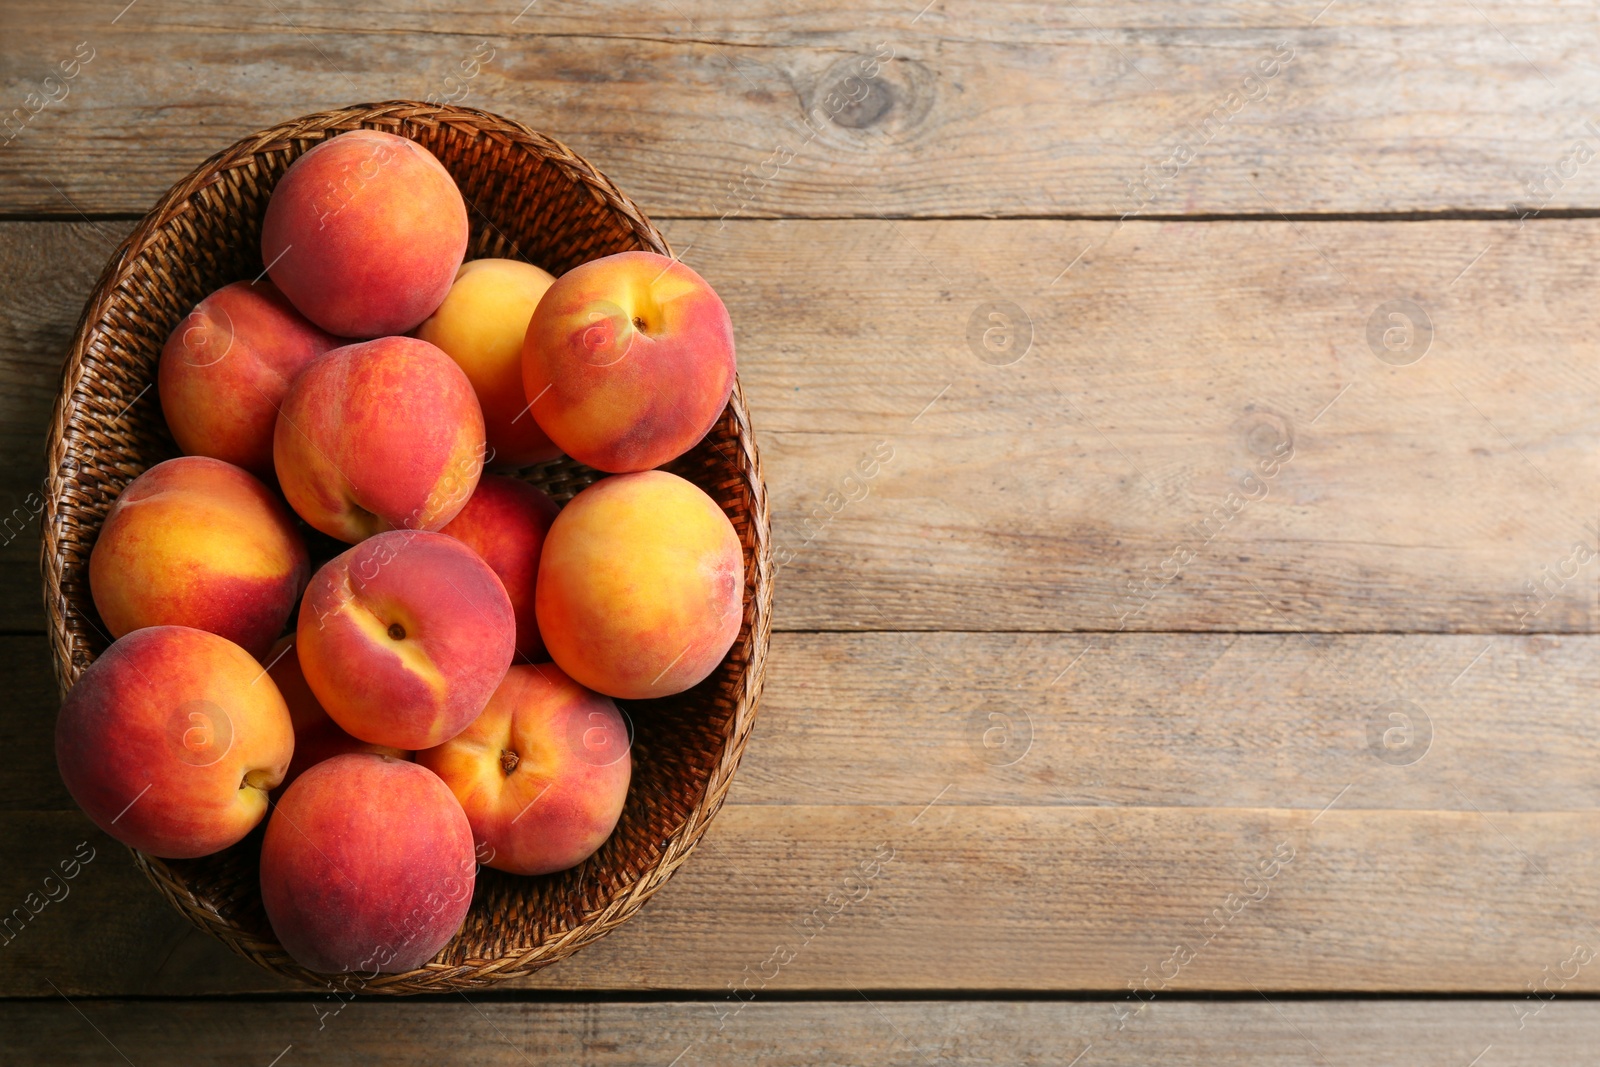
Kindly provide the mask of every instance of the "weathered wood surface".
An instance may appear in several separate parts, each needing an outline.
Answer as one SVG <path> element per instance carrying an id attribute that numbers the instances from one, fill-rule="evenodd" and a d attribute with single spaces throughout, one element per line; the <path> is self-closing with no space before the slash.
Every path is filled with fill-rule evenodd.
<path id="1" fill-rule="evenodd" d="M 668 236 L 726 297 L 739 330 L 741 367 L 767 469 L 780 559 L 775 625 L 781 629 L 1588 632 L 1600 625 L 1600 522 L 1593 491 L 1600 445 L 1600 375 L 1593 357 L 1600 307 L 1593 298 L 1600 221 L 1327 223 L 1321 224 L 986 221 L 678 221 L 667 224 Z M 42 475 L 42 446 L 63 353 L 90 284 L 126 223 L 0 223 L 0 282 L 12 296 L 0 313 L 0 366 L 13 386 L 0 401 L 0 503 L 23 512 Z M 1 547 L 0 627 L 39 629 L 35 527 Z M 1015 364 L 969 340 L 969 323 L 987 300 L 1012 301 L 1031 322 L 1032 344 Z M 1390 300 L 1413 300 L 1432 325 L 1403 352 L 1369 344 L 1369 324 Z"/>
<path id="2" fill-rule="evenodd" d="M 0 10 L 0 227 L 0 606 L 0 921 L 0 1023 L 0 1062 L 437 1062 L 464 1048 L 486 1062 L 1416 1063 L 1554 1063 L 1587 1058 L 1600 1022 L 1594 1001 L 1524 996 L 1600 992 L 1600 787 L 1594 778 L 1600 613 L 1595 269 L 1600 212 L 1600 117 L 1589 100 L 1600 13 L 1579 3 L 1162 2 L 857 4 L 401 5 L 380 15 L 330 6 L 24 0 Z M 460 1002 L 358 1003 L 317 1025 L 325 1001 L 153 999 L 294 991 L 187 926 L 70 804 L 52 764 L 53 711 L 32 521 L 60 361 L 92 282 L 132 218 L 199 160 L 255 129 L 320 107 L 433 93 L 512 115 L 568 141 L 631 192 L 728 301 L 769 481 L 781 572 L 765 708 L 728 805 L 693 860 L 627 928 L 504 994 Z M 1279 992 L 1501 993 L 1496 1000 L 1296 1000 Z M 1068 993 L 1067 1000 L 902 1000 L 962 994 Z M 45 879 L 82 847 L 96 852 L 68 883 Z M 685 1002 L 605 1000 L 607 993 L 665 991 Z M 1534 211 L 1530 221 L 1424 218 Z M 1200 990 L 1239 995 L 1216 1003 L 1170 1000 Z M 1155 999 L 1128 1019 L 1130 982 Z"/>
<path id="3" fill-rule="evenodd" d="M 692 989 L 714 993 L 766 971 L 769 993 L 859 988 L 1107 991 L 1164 972 L 1175 990 L 1398 990 L 1520 993 L 1583 942 L 1600 951 L 1600 862 L 1591 845 L 1600 828 L 1592 770 L 1600 735 L 1591 713 L 1599 638 L 1499 638 L 1383 635 L 1120 635 L 1051 686 L 1048 682 L 1085 644 L 1076 635 L 776 634 L 766 707 L 729 803 L 699 853 L 626 929 L 521 986 L 532 989 Z M 82 840 L 99 852 L 68 889 L 0 949 L 0 996 L 49 995 L 46 977 L 70 995 L 195 994 L 292 989 L 189 928 L 146 884 L 124 853 L 74 811 L 53 772 L 49 668 L 38 638 L 0 638 L 0 664 L 23 684 L 4 733 L 0 799 L 0 903 L 20 907 Z M 817 908 L 832 916 L 811 939 L 797 923 Z M 850 880 L 882 847 L 893 852 L 875 875 Z M 1574 976 L 1567 991 L 1600 990 L 1593 967 Z M 1167 962 L 1180 943 L 1195 951 L 1183 967 Z"/>
<path id="4" fill-rule="evenodd" d="M 782 1067 L 831 1067 L 869 1063 L 1108 1067 L 1308 1064 L 1326 1067 L 1413 1067 L 1420 1063 L 1512 1067 L 1587 1062 L 1600 1035 L 1600 1006 L 1591 1001 L 1417 1000 L 1349 1001 L 1263 999 L 1151 1003 L 1119 1032 L 1110 1002 L 890 1001 L 850 992 L 844 999 L 805 1003 L 752 1003 L 726 1020 L 718 1006 L 704 1003 L 505 1003 L 488 1000 L 418 1003 L 359 1003 L 331 1015 L 332 1003 L 135 1001 L 86 1001 L 0 1005 L 0 1028 L 17 1063 L 92 1064 L 127 1061 L 145 1065 L 213 1063 L 288 1064 L 431 1066 L 465 1059 L 485 1067 L 570 1062 L 603 1067 L 761 1063 Z"/>
<path id="5" fill-rule="evenodd" d="M 1313 816 L 1338 793 L 1340 811 L 1427 811 L 1585 814 L 1600 811 L 1600 724 L 1592 700 L 1600 685 L 1600 638 L 1397 635 L 1118 635 L 1084 655 L 1088 639 L 1070 634 L 776 634 L 772 642 L 766 699 L 731 796 L 733 804 L 787 807 L 890 804 L 919 807 L 948 785 L 940 805 L 1084 808 L 1109 813 L 1120 807 L 1297 811 Z M 55 691 L 45 642 L 36 636 L 0 637 L 0 670 L 8 680 L 7 714 L 0 718 L 0 813 L 73 811 L 53 762 Z"/>
<path id="6" fill-rule="evenodd" d="M 948 796 L 932 807 L 729 805 L 702 849 L 627 927 L 543 973 L 507 988 L 562 990 L 692 990 L 723 997 L 848 989 L 1127 991 L 1130 981 L 1151 992 L 1215 990 L 1485 992 L 1519 995 L 1552 974 L 1552 991 L 1600 992 L 1596 967 L 1567 963 L 1577 945 L 1599 952 L 1600 864 L 1592 847 L 1600 816 L 1588 813 L 1331 810 L 1088 808 L 963 805 Z M 157 896 L 120 850 L 76 813 L 0 813 L 0 848 L 12 861 L 0 875 L 11 908 L 60 886 L 44 880 L 86 840 L 96 853 L 56 903 L 47 903 L 1 947 L 0 995 L 98 995 L 194 995 L 295 990 L 193 929 Z M 888 856 L 875 876 L 860 873 L 877 856 Z"/>
<path id="7" fill-rule="evenodd" d="M 513 115 L 570 143 L 659 216 L 1119 215 L 1132 210 L 1165 214 L 1560 209 L 1600 207 L 1591 80 L 1600 33 L 1592 7 L 1572 3 L 1456 2 L 1152 3 L 903 2 L 727 5 L 705 0 L 616 3 L 392 4 L 383 13 L 291 0 L 266 5 L 26 0 L 0 11 L 0 104 L 15 117 L 0 155 L 0 213 L 140 212 L 196 162 L 254 130 L 304 113 L 361 101 L 436 96 Z M 892 55 L 873 78 L 849 82 L 878 55 Z"/>
<path id="8" fill-rule="evenodd" d="M 127 222 L 68 225 L 0 223 L 0 334 L 0 630 L 43 630 L 44 616 L 39 559 L 46 435 L 66 353 L 88 295 L 118 241 L 133 227 Z"/>

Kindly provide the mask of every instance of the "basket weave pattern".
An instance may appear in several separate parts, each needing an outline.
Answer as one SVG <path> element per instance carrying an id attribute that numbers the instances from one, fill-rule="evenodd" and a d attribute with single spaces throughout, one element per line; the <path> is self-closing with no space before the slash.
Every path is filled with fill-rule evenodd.
<path id="1" fill-rule="evenodd" d="M 49 437 L 42 563 L 54 665 L 63 695 L 109 642 L 88 595 L 87 559 L 107 510 L 126 484 L 147 468 L 176 454 L 152 384 L 160 351 L 169 333 L 201 298 L 227 283 L 261 275 L 260 228 L 270 190 L 295 158 L 327 137 L 358 128 L 381 129 L 411 138 L 429 148 L 454 176 L 468 205 L 471 234 L 468 256 L 526 259 L 557 275 L 589 259 L 636 248 L 670 254 L 663 236 L 621 191 L 567 147 L 514 121 L 474 109 L 397 101 L 312 114 L 262 131 L 209 159 L 171 189 L 116 251 L 89 299 L 67 360 Z M 350 983 L 362 992 L 435 993 L 475 988 L 528 974 L 572 953 L 630 918 L 688 856 L 724 799 L 751 728 L 763 679 L 770 624 L 772 574 L 765 489 L 742 392 L 736 381 L 727 410 L 704 442 L 668 467 L 708 491 L 730 517 L 745 550 L 746 588 L 742 629 L 727 659 L 706 682 L 674 698 L 621 704 L 634 726 L 632 783 L 618 828 L 595 856 L 570 872 L 531 879 L 480 868 L 472 906 L 459 935 L 422 969 Z M 259 898 L 260 827 L 237 846 L 203 860 L 169 861 L 134 852 L 136 863 L 171 902 L 197 925 L 271 971 L 323 986 L 328 980 L 294 964 L 274 939 Z M 599 475 L 564 458 L 531 470 L 525 476 L 563 502 Z"/>

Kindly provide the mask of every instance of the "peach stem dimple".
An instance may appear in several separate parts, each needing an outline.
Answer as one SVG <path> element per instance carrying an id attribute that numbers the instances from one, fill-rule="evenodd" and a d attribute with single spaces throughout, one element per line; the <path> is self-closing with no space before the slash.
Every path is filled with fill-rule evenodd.
<path id="1" fill-rule="evenodd" d="M 513 751 L 506 749 L 501 751 L 500 760 L 500 765 L 503 773 L 509 776 L 515 769 L 520 761 L 519 756 Z"/>
<path id="2" fill-rule="evenodd" d="M 388 636 L 397 641 L 402 640 L 406 637 L 406 629 L 398 622 L 394 622 L 389 625 L 387 629 Z"/>
<path id="3" fill-rule="evenodd" d="M 240 789 L 253 788 L 266 792 L 278 784 L 273 778 L 270 768 L 256 768 L 247 772 L 242 778 Z"/>

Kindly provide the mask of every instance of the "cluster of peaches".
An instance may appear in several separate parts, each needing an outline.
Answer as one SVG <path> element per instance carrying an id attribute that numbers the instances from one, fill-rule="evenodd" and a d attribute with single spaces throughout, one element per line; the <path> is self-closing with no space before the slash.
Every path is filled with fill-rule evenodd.
<path id="1" fill-rule="evenodd" d="M 285 950 L 312 971 L 397 972 L 422 965 L 456 934 L 471 903 L 478 863 L 525 876 L 566 870 L 594 854 L 616 827 L 631 779 L 631 727 L 614 702 L 675 695 L 710 676 L 740 630 L 745 580 L 740 540 L 726 515 L 700 487 L 660 468 L 701 441 L 724 411 L 736 372 L 731 324 L 722 300 L 692 269 L 660 255 L 634 251 L 579 264 L 558 279 L 523 261 L 465 258 L 468 209 L 448 171 L 426 148 L 399 136 L 361 129 L 329 139 L 298 158 L 272 191 L 261 232 L 265 280 L 233 283 L 207 297 L 174 329 L 161 354 L 157 381 L 164 418 L 182 454 L 135 477 L 110 508 L 89 559 L 90 594 L 113 644 L 83 673 L 62 707 L 55 738 L 60 772 L 77 803 L 111 837 L 161 858 L 201 857 L 239 843 L 265 818 L 260 867 L 264 910 Z M 607 474 L 561 507 L 527 481 L 504 474 L 563 454 Z"/>

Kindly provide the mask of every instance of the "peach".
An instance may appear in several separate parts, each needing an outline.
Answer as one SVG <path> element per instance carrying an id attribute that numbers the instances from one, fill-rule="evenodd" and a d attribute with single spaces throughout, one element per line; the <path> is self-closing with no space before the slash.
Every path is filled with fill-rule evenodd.
<path id="1" fill-rule="evenodd" d="M 267 669 L 288 709 L 294 732 L 294 755 L 278 789 L 285 789 L 305 771 L 333 756 L 353 752 L 370 752 L 410 760 L 413 754 L 402 749 L 372 744 L 353 737 L 341 729 L 327 714 L 305 680 L 295 648 L 295 637 L 291 635 L 278 640 L 267 660 Z"/>
<path id="2" fill-rule="evenodd" d="M 279 180 L 270 197 L 262 225 L 261 257 L 273 282 L 306 318 L 332 333 L 354 339 L 407 333 L 428 317 L 444 299 L 467 250 L 468 226 L 466 206 L 452 177 L 431 151 L 406 138 L 374 130 L 354 130 L 324 141 L 296 160 Z"/>
<path id="3" fill-rule="evenodd" d="M 485 475 L 465 507 L 441 532 L 461 540 L 481 557 L 500 579 L 511 602 L 516 620 L 516 653 L 530 663 L 546 659 L 535 612 L 535 585 L 544 539 L 559 510 L 553 500 L 541 490 L 521 480 L 505 476 Z"/>
<path id="4" fill-rule="evenodd" d="M 712 499 L 692 483 L 667 472 L 651 471 L 607 477 L 586 488 L 561 510 L 546 537 L 536 584 L 536 612 L 541 635 L 554 662 L 580 684 L 620 699 L 646 699 L 680 692 L 704 680 L 723 659 L 740 631 L 745 580 L 741 544 L 731 522 Z"/>
<path id="5" fill-rule="evenodd" d="M 224 636 L 258 657 L 264 655 L 281 632 L 308 578 L 309 553 L 287 509 L 267 487 L 241 468 L 208 457 L 190 456 L 161 462 L 133 480 L 110 507 L 90 555 L 89 576 L 92 598 L 106 627 L 114 638 L 144 627 L 163 625 L 190 626 Z"/>
<path id="6" fill-rule="evenodd" d="M 471 829 L 461 807 L 439 777 L 416 764 L 369 752 L 338 755 L 309 769 L 283 795 L 269 820 L 261 851 L 261 892 L 269 923 L 282 946 L 301 966 L 322 973 L 361 972 L 367 977 L 415 969 L 437 954 L 459 929 L 470 907 L 476 872 Z"/>
<path id="7" fill-rule="evenodd" d="M 395 531 L 372 537 L 330 561 L 313 576 L 301 604 L 296 652 L 307 683 L 331 718 L 348 733 L 369 743 L 408 750 L 432 747 L 455 735 L 476 717 L 502 679 L 514 655 L 515 622 L 511 604 L 495 572 L 465 544 L 439 533 Z"/>
<path id="8" fill-rule="evenodd" d="M 606 472 L 640 472 L 670 461 L 698 443 L 715 424 L 727 404 L 736 372 L 732 325 L 724 304 L 708 283 L 683 263 L 649 252 L 626 252 L 585 263 L 560 276 L 540 301 L 529 324 L 523 351 L 524 386 L 532 413 L 552 441 L 572 458 Z"/>
<path id="9" fill-rule="evenodd" d="M 93 822 L 109 835 L 134 848 L 165 858 L 194 858 L 219 851 L 241 840 L 268 812 L 268 792 L 281 781 L 291 760 L 294 738 L 288 710 L 274 683 L 245 649 L 215 634 L 184 626 L 157 626 L 137 630 L 115 642 L 83 672 L 63 703 L 56 725 L 55 744 L 59 770 L 71 795 Z"/>
<path id="10" fill-rule="evenodd" d="M 444 302 L 417 330 L 414 335 L 439 347 L 460 365 L 472 383 L 483 411 L 491 461 L 501 468 L 515 468 L 556 458 L 560 453 L 529 412 L 522 379 L 522 347 L 528 323 L 540 299 L 555 279 L 539 267 L 509 259 L 480 259 L 463 264 Z"/>
<path id="11" fill-rule="evenodd" d="M 315 529 L 351 543 L 393 528 L 437 530 L 450 521 L 471 496 L 483 468 L 485 425 L 470 382 L 454 362 L 430 343 L 411 338 L 389 337 L 335 349 L 306 369 L 292 384 L 279 413 L 274 436 L 275 470 L 288 503 Z"/>
<path id="12" fill-rule="evenodd" d="M 417 753 L 417 762 L 438 774 L 460 802 L 473 831 L 477 852 L 488 866 L 516 874 L 536 875 L 569 869 L 592 855 L 613 831 L 623 808 L 631 773 L 629 728 L 612 700 L 578 685 L 553 664 L 513 666 L 482 712 L 464 731 L 440 746 Z"/>
<path id="13" fill-rule="evenodd" d="M 272 442 L 277 412 L 293 378 L 314 359 L 345 342 L 307 322 L 268 280 L 230 284 L 206 297 L 174 329 L 161 352 L 157 381 L 162 410 L 174 439 L 185 454 L 213 457 L 239 466 L 268 482 L 273 479 Z"/>

